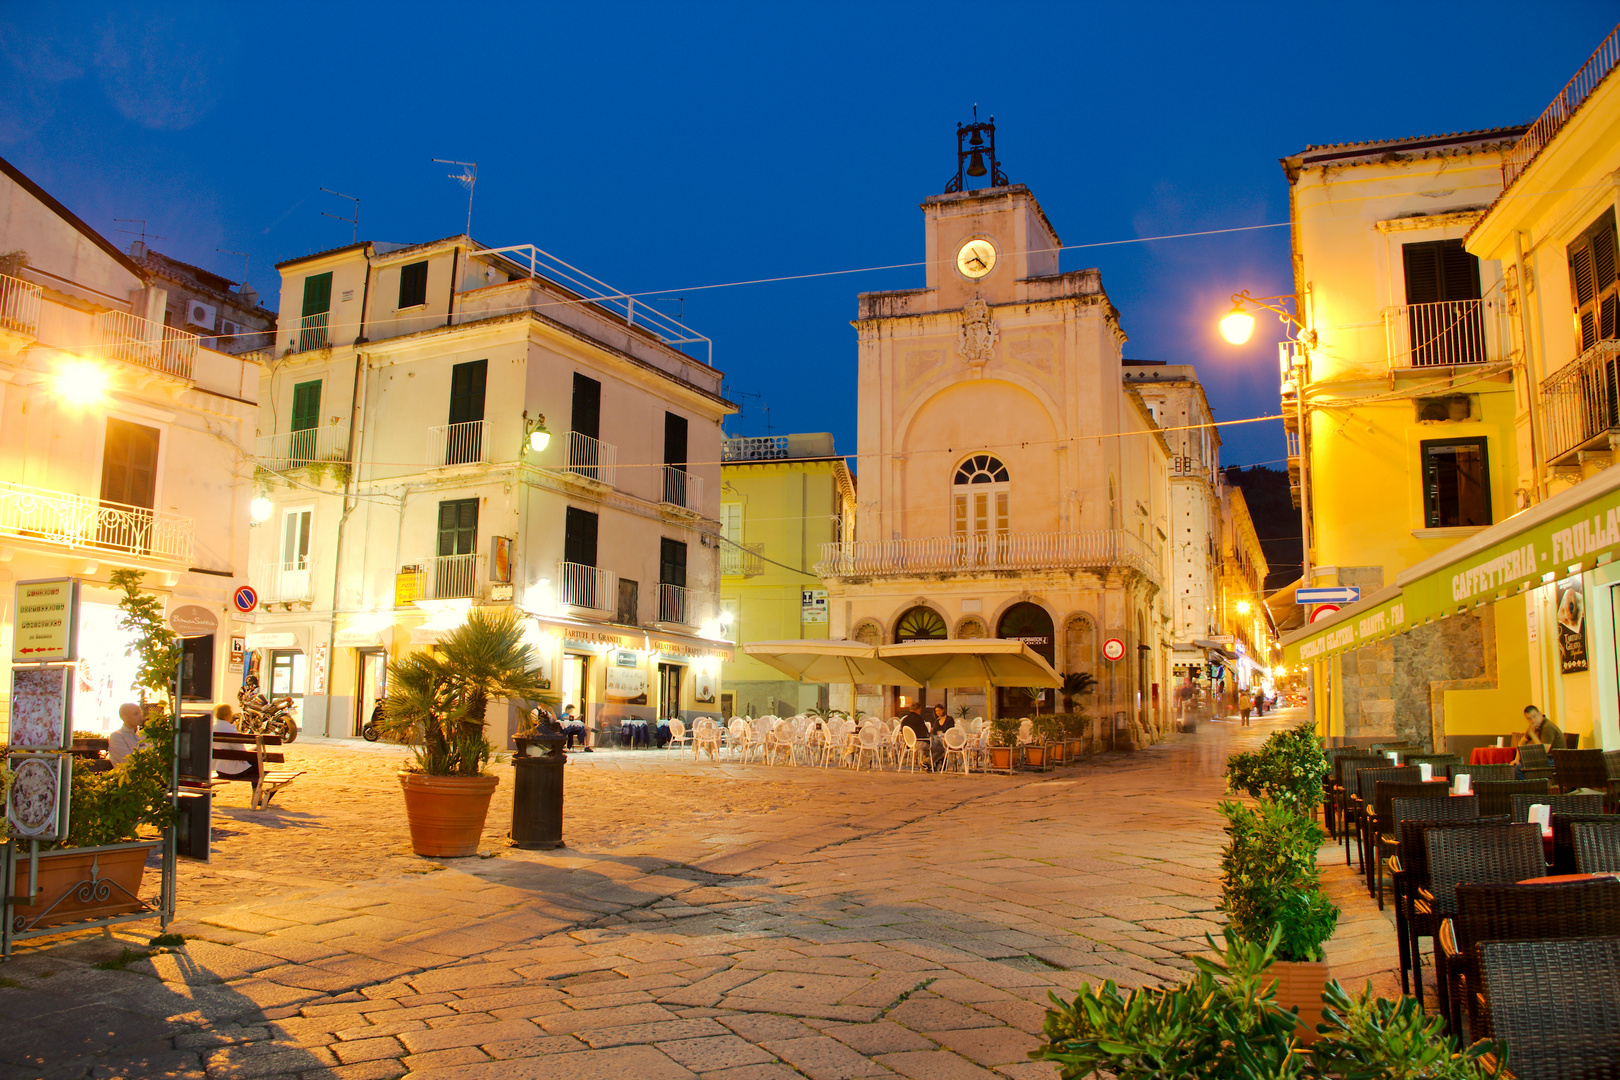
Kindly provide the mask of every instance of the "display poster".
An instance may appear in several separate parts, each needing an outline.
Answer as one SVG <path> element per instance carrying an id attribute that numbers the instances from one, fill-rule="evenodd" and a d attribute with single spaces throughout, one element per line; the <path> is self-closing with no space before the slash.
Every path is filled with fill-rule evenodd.
<path id="1" fill-rule="evenodd" d="M 512 581 L 511 552 L 512 539 L 504 536 L 492 536 L 491 540 L 489 570 L 489 580 L 493 583 L 507 584 Z"/>
<path id="2" fill-rule="evenodd" d="M 395 588 L 395 607 L 407 606 L 424 597 L 426 573 L 420 564 L 413 564 L 402 567 L 400 572 L 396 575 Z"/>
<path id="3" fill-rule="evenodd" d="M 1564 674 L 1587 671 L 1588 666 L 1583 584 L 1580 576 L 1558 581 L 1556 588 L 1556 614 L 1560 667 Z"/>
<path id="4" fill-rule="evenodd" d="M 826 624 L 828 620 L 828 591 L 824 589 L 801 589 L 801 624 Z"/>
<path id="5" fill-rule="evenodd" d="M 16 667 L 12 668 L 9 735 L 12 750 L 31 751 L 66 751 L 71 743 L 71 689 L 76 665 L 49 665 L 36 667 Z"/>
<path id="6" fill-rule="evenodd" d="M 78 597 L 78 583 L 71 577 L 17 582 L 15 597 L 15 630 L 13 638 L 13 662 L 59 662 L 77 659 L 76 640 Z"/>
<path id="7" fill-rule="evenodd" d="M 316 642 L 313 647 L 313 651 L 311 667 L 311 685 L 310 694 L 317 696 L 326 694 L 328 648 L 326 642 Z"/>
<path id="8" fill-rule="evenodd" d="M 609 699 L 628 703 L 632 703 L 639 698 L 644 700 L 648 690 L 647 669 L 642 665 L 640 655 L 631 650 L 620 650 L 613 653 L 606 669 L 606 694 Z"/>
<path id="9" fill-rule="evenodd" d="M 696 701 L 700 703 L 711 704 L 715 702 L 715 689 L 716 679 L 714 674 L 701 670 L 696 673 L 694 680 Z"/>
<path id="10" fill-rule="evenodd" d="M 43 841 L 54 841 L 67 835 L 71 784 L 71 754 L 52 753 L 48 754 L 11 754 L 6 761 L 15 776 L 6 800 L 6 815 L 13 837 Z"/>

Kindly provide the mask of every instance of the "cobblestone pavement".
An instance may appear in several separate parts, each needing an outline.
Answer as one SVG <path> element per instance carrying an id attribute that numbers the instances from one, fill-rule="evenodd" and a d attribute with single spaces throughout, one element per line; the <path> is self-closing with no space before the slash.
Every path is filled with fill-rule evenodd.
<path id="1" fill-rule="evenodd" d="M 1029 1061 L 1048 996 L 1107 978 L 1132 986 L 1181 978 L 1218 924 L 1219 778 L 1226 756 L 1293 718 L 1287 712 L 1246 729 L 1217 724 L 1135 755 L 1108 755 L 1079 766 L 1015 777 L 872 773 L 703 762 L 660 752 L 602 752 L 570 761 L 566 850 L 528 853 L 507 847 L 511 769 L 505 765 L 486 833 L 487 858 L 428 860 L 411 855 L 394 771 L 404 754 L 395 746 L 296 743 L 288 755 L 309 772 L 262 813 L 247 810 L 245 786 L 233 785 L 216 801 L 215 859 L 182 866 L 178 949 L 110 971 L 93 966 L 149 939 L 155 923 L 32 943 L 0 970 L 0 1076 L 258 1077 L 645 1080 L 837 1080 L 881 1075 L 937 1080 L 1053 1077 L 1051 1066 Z M 1331 846 L 1323 849 L 1330 887 L 1346 910 L 1330 959 L 1339 977 L 1392 985 L 1393 935 Z"/>

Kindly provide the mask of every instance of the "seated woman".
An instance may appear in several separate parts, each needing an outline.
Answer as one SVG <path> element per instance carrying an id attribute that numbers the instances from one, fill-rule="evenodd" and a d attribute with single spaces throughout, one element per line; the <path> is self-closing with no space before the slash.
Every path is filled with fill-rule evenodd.
<path id="1" fill-rule="evenodd" d="M 229 759 L 214 758 L 210 763 L 217 778 L 240 780 L 252 782 L 259 778 L 259 768 L 257 762 Z M 217 733 L 240 734 L 232 720 L 234 712 L 228 703 L 223 703 L 215 707 L 212 731 Z M 245 748 L 246 744 L 236 744 Z"/>

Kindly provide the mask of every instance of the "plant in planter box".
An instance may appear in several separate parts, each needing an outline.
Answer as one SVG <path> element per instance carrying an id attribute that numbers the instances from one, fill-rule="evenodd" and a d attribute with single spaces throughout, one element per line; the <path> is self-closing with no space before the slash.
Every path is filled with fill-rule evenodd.
<path id="1" fill-rule="evenodd" d="M 1060 692 L 1066 712 L 1073 712 L 1073 699 L 1095 691 L 1098 681 L 1095 676 L 1086 672 L 1070 672 L 1063 675 L 1063 682 Z"/>
<path id="2" fill-rule="evenodd" d="M 1258 751 L 1235 754 L 1229 757 L 1226 778 L 1229 790 L 1246 794 L 1257 799 L 1278 802 L 1303 815 L 1311 815 L 1322 800 L 1323 780 L 1328 770 L 1328 763 L 1312 724 L 1307 722 L 1292 729 L 1277 732 L 1270 736 Z"/>
<path id="3" fill-rule="evenodd" d="M 1019 724 L 1017 720 L 1003 718 L 992 720 L 990 726 L 990 739 L 987 749 L 990 771 L 1009 772 L 1013 769 L 1016 759 L 1016 741 Z"/>
<path id="4" fill-rule="evenodd" d="M 508 608 L 497 614 L 484 610 L 472 610 L 466 622 L 442 639 L 438 653 L 418 652 L 389 664 L 389 689 L 380 726 L 386 736 L 412 746 L 416 767 L 399 773 L 415 852 L 427 856 L 461 856 L 475 854 L 497 778 L 485 771 L 495 749 L 485 736 L 485 715 L 492 698 L 555 704 L 559 698 L 548 690 L 517 614 Z"/>

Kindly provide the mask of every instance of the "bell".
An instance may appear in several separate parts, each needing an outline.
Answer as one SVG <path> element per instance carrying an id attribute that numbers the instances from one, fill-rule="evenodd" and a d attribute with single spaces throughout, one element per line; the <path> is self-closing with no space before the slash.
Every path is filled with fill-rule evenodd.
<path id="1" fill-rule="evenodd" d="M 982 152 L 974 150 L 969 167 L 966 171 L 966 175 L 977 178 L 985 176 L 987 172 L 983 159 Z"/>
<path id="2" fill-rule="evenodd" d="M 970 139 L 970 145 L 975 146 L 982 146 L 984 141 L 982 137 L 982 130 L 975 128 Z"/>

